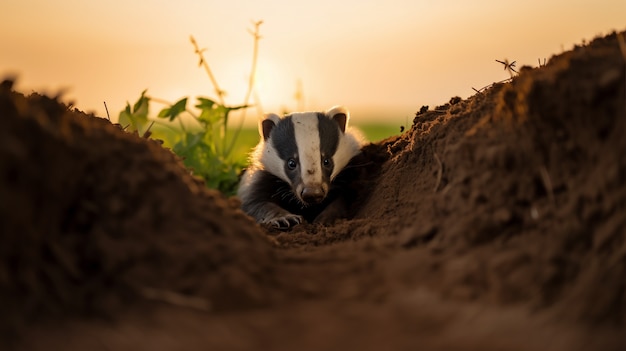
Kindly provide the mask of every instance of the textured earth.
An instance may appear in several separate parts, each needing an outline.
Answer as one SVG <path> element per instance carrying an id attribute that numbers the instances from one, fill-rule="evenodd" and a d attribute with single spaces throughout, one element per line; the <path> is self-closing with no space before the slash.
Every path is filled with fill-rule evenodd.
<path id="1" fill-rule="evenodd" d="M 445 106 L 419 108 L 411 128 L 400 135 L 366 147 L 360 195 L 351 217 L 328 226 L 305 224 L 286 232 L 259 227 L 238 209 L 238 201 L 207 189 L 184 168 L 180 160 L 157 141 L 126 132 L 104 119 L 73 110 L 55 97 L 19 94 L 7 80 L 0 86 L 0 349 L 19 350 L 382 350 L 626 350 L 626 46 L 621 48 L 616 33 L 551 58 L 544 67 L 523 69 L 509 82 L 496 84 L 465 100 L 453 97 Z"/>

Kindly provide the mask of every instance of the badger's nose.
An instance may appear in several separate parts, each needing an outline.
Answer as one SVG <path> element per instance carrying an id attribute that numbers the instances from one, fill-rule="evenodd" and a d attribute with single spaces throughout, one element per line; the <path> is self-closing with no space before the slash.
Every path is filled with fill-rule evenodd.
<path id="1" fill-rule="evenodd" d="M 304 187 L 304 188 L 301 193 L 301 196 L 304 201 L 308 203 L 315 204 L 319 203 L 323 201 L 325 197 L 325 193 L 323 189 L 320 187 Z"/>

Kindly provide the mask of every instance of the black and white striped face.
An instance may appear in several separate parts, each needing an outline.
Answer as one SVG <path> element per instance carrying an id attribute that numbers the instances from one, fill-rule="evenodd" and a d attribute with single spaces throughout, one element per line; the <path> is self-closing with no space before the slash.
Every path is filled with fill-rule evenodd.
<path id="1" fill-rule="evenodd" d="M 275 175 L 291 185 L 292 192 L 304 205 L 321 203 L 328 193 L 330 184 L 337 175 L 360 150 L 360 145 L 346 136 L 346 127 L 349 117 L 348 111 L 340 106 L 325 112 L 313 112 L 293 113 L 282 118 L 272 114 L 266 116 L 259 126 L 260 133 L 265 142 L 260 160 L 265 170 Z"/>

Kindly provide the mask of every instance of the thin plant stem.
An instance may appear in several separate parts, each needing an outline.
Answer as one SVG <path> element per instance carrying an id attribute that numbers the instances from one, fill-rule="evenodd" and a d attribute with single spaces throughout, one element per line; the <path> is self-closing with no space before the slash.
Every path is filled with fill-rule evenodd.
<path id="1" fill-rule="evenodd" d="M 104 103 L 104 106 L 105 108 L 108 121 L 111 122 L 111 120 L 109 114 L 108 108 L 106 102 L 107 101 L 102 102 Z"/>
<path id="2" fill-rule="evenodd" d="M 254 30 L 249 30 L 249 32 L 253 37 L 254 44 L 253 45 L 253 51 L 250 75 L 248 82 L 248 88 L 244 99 L 243 106 L 245 106 L 242 111 L 239 124 L 235 130 L 233 137 L 226 151 L 226 155 L 230 155 L 238 138 L 241 131 L 242 130 L 251 96 L 254 90 L 254 86 L 256 81 L 256 74 L 258 58 L 259 41 L 262 37 L 260 35 L 260 27 L 263 22 L 262 20 L 253 22 Z M 225 128 L 227 128 L 226 124 L 225 120 Z M 226 141 L 225 137 L 224 141 Z"/>
<path id="3" fill-rule="evenodd" d="M 208 64 L 204 57 L 203 52 L 207 49 L 201 49 L 199 48 L 195 39 L 193 36 L 190 36 L 190 41 L 194 47 L 195 53 L 200 57 L 199 65 L 204 68 L 212 83 L 220 104 L 223 106 L 225 105 L 224 98 L 224 90 L 220 89 L 219 85 Z"/>

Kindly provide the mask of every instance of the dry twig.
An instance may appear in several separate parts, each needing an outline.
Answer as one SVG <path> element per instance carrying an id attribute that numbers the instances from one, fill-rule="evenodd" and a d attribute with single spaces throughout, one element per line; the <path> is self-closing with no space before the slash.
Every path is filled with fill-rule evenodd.
<path id="1" fill-rule="evenodd" d="M 111 120 L 109 114 L 108 108 L 106 102 L 107 101 L 102 102 L 104 103 L 104 106 L 105 108 L 108 121 L 111 122 Z"/>
<path id="2" fill-rule="evenodd" d="M 513 79 L 512 78 L 508 78 L 497 82 L 492 83 L 483 87 L 479 89 L 477 89 L 473 87 L 472 88 L 474 91 L 480 94 L 481 93 L 487 89 L 495 85 L 495 84 L 499 84 L 509 82 Z"/>
<path id="3" fill-rule="evenodd" d="M 194 48 L 195 52 L 199 57 L 199 66 L 202 66 L 205 70 L 211 81 L 213 85 L 220 104 L 225 106 L 224 99 L 225 91 L 220 88 L 207 62 L 204 57 L 203 52 L 206 51 L 206 48 L 200 49 L 194 37 L 190 35 L 190 40 Z"/>
<path id="4" fill-rule="evenodd" d="M 150 131 L 155 122 L 156 121 L 152 121 L 148 128 L 147 128 L 143 134 L 143 138 L 147 139 L 148 138 L 151 136 L 151 131 Z"/>
<path id="5" fill-rule="evenodd" d="M 506 59 L 503 61 L 498 60 L 496 59 L 495 61 L 504 65 L 504 70 L 507 70 L 511 76 L 512 77 L 515 75 L 512 73 L 518 74 L 518 73 L 515 69 L 516 61 L 510 62 Z"/>

